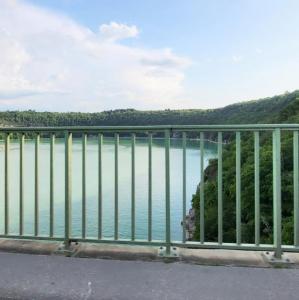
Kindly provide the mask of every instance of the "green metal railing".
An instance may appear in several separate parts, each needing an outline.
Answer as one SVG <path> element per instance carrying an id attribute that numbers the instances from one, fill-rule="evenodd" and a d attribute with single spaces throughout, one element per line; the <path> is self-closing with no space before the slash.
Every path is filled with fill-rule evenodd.
<path id="1" fill-rule="evenodd" d="M 299 150 L 298 141 L 299 124 L 272 124 L 270 125 L 250 125 L 154 126 L 98 127 L 65 127 L 17 128 L 13 127 L 1 128 L 0 132 L 4 137 L 4 233 L 0 237 L 7 238 L 58 240 L 64 241 L 67 247 L 73 240 L 71 236 L 72 186 L 72 135 L 82 136 L 82 237 L 75 240 L 79 242 L 119 243 L 166 246 L 166 253 L 170 253 L 171 247 L 176 246 L 204 248 L 274 250 L 276 257 L 281 257 L 282 251 L 299 251 Z M 267 245 L 260 244 L 260 132 L 272 132 L 273 154 L 273 244 Z M 187 137 L 189 133 L 199 134 L 200 140 L 200 166 L 198 170 L 200 181 L 199 189 L 200 195 L 200 241 L 186 241 L 186 186 L 187 182 L 186 151 Z M 254 244 L 242 244 L 241 215 L 242 200 L 241 185 L 241 137 L 244 132 L 252 133 L 254 138 L 254 225 L 255 229 Z M 294 245 L 282 245 L 281 208 L 281 131 L 292 132 L 293 136 L 294 222 Z M 236 243 L 223 243 L 223 166 L 222 161 L 224 132 L 235 136 L 236 152 L 235 163 L 236 173 Z M 205 204 L 204 181 L 204 139 L 207 134 L 214 134 L 217 142 L 218 167 L 217 172 L 218 242 L 206 242 L 205 237 Z M 152 198 L 152 154 L 153 134 L 164 136 L 165 164 L 165 240 L 161 242 L 152 240 Z M 135 233 L 135 146 L 137 133 L 148 138 L 148 225 L 148 240 L 136 240 Z M 131 137 L 131 204 L 131 231 L 131 240 L 119 239 L 119 173 L 119 137 L 121 133 Z M 170 141 L 173 133 L 182 135 L 182 217 L 183 223 L 181 241 L 171 241 L 171 200 L 170 189 L 171 185 L 170 176 Z M 98 136 L 98 191 L 97 238 L 91 239 L 86 237 L 86 144 L 88 135 Z M 114 239 L 103 239 L 103 172 L 103 139 L 105 135 L 114 136 Z M 64 135 L 65 143 L 65 212 L 64 237 L 55 237 L 54 232 L 54 177 L 55 137 Z M 39 231 L 39 159 L 40 135 L 47 135 L 50 139 L 50 183 L 49 236 L 40 236 Z M 35 142 L 34 177 L 34 235 L 24 235 L 24 148 L 25 135 L 34 136 Z M 10 198 L 9 189 L 10 141 L 12 135 L 19 138 L 20 147 L 19 174 L 19 235 L 9 235 L 9 209 Z"/>

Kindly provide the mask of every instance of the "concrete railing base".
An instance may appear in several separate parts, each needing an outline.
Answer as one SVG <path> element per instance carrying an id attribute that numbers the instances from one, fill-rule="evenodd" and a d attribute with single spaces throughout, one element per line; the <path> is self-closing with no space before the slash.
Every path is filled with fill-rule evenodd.
<path id="1" fill-rule="evenodd" d="M 267 254 L 260 251 L 230 250 L 216 249 L 190 249 L 186 248 L 172 247 L 172 254 L 176 254 L 171 257 L 163 255 L 165 248 L 160 249 L 159 247 L 143 246 L 134 245 L 134 246 L 110 244 L 72 243 L 67 250 L 61 242 L 28 240 L 0 239 L 0 251 L 8 252 L 47 255 L 61 255 L 74 257 L 125 260 L 159 261 L 170 262 L 182 262 L 203 265 L 241 266 L 252 267 L 278 267 L 299 268 L 299 253 L 284 253 L 282 261 L 278 262 L 271 260 L 271 253 Z"/>

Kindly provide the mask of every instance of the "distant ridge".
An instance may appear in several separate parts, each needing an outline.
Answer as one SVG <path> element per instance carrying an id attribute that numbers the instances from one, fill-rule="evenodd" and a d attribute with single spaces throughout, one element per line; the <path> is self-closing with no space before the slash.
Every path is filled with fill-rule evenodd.
<path id="1" fill-rule="evenodd" d="M 24 111 L 4 111 L 0 112 L 0 124 L 3 126 L 67 126 L 114 126 L 137 125 L 176 125 L 199 124 L 231 124 L 254 123 L 272 123 L 276 121 L 285 122 L 288 114 L 293 114 L 293 119 L 299 121 L 294 114 L 294 108 L 287 109 L 292 105 L 299 109 L 298 103 L 294 104 L 299 96 L 299 89 L 294 92 L 263 99 L 242 102 L 226 106 L 222 108 L 202 110 L 204 109 L 161 110 L 143 111 L 132 109 L 123 109 L 99 112 L 100 113 L 90 113 L 70 112 L 66 113 L 52 112 L 37 112 L 32 110 Z"/>

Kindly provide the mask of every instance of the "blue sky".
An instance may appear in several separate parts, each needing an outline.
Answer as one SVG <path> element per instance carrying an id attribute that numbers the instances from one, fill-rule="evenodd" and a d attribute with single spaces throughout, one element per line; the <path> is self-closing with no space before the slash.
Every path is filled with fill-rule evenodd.
<path id="1" fill-rule="evenodd" d="M 299 88 L 299 20 L 297 16 L 299 9 L 299 2 L 295 0 L 231 1 L 226 0 L 210 1 L 142 1 L 50 0 L 32 0 L 28 1 L 4 0 L 0 4 L 0 40 L 9 53 L 9 66 L 2 62 L 4 70 L 17 70 L 6 74 L 2 89 L 0 83 L 0 103 L 4 109 L 18 109 L 94 111 L 109 109 L 133 107 L 139 109 L 192 108 L 207 108 L 218 107 L 237 102 L 270 96 Z"/>

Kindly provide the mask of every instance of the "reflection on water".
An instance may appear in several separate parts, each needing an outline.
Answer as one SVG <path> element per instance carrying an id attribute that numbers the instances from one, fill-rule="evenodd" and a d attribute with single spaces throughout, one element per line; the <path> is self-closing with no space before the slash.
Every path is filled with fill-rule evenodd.
<path id="1" fill-rule="evenodd" d="M 165 160 L 164 140 L 154 138 L 152 152 L 152 235 L 154 240 L 163 240 L 165 236 Z M 135 153 L 136 177 L 135 181 L 136 193 L 136 226 L 136 239 L 147 239 L 148 205 L 148 150 L 147 139 L 137 137 Z M 119 147 L 119 238 L 130 238 L 131 230 L 131 140 L 121 137 Z M 182 139 L 172 139 L 170 155 L 171 201 L 171 234 L 172 240 L 180 240 L 182 236 L 181 222 L 182 218 Z M 86 211 L 87 237 L 97 237 L 98 170 L 98 144 L 95 138 L 89 137 L 87 146 L 86 165 L 87 169 L 86 180 L 87 197 L 86 204 Z M 114 231 L 114 142 L 112 138 L 104 137 L 102 162 L 103 168 L 103 237 L 113 237 Z M 72 235 L 79 238 L 81 234 L 82 201 L 82 150 L 81 139 L 74 138 L 72 152 Z M 49 172 L 50 162 L 49 143 L 48 139 L 42 139 L 40 145 L 39 186 L 39 212 L 40 218 L 39 223 L 40 235 L 49 235 Z M 33 235 L 34 217 L 34 140 L 26 140 L 24 150 L 24 234 Z M 55 223 L 54 232 L 55 236 L 62 236 L 64 231 L 64 143 L 63 139 L 57 139 L 55 146 L 54 201 Z M 12 139 L 10 149 L 10 186 L 9 190 L 10 196 L 9 214 L 10 220 L 10 234 L 18 234 L 19 218 L 19 142 Z M 187 147 L 187 208 L 189 208 L 192 195 L 195 191 L 200 178 L 200 160 L 199 141 L 188 140 Z M 4 154 L 2 141 L 0 148 L 0 216 L 0 232 L 3 233 L 4 227 Z M 215 157 L 217 144 L 205 142 L 205 166 L 209 159 Z"/>

